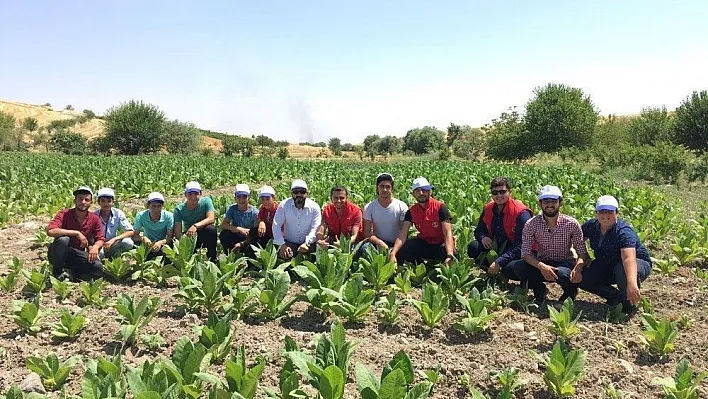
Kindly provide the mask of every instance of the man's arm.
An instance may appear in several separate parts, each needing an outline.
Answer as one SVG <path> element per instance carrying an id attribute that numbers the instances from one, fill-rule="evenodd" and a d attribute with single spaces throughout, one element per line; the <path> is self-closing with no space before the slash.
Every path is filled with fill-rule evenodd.
<path id="1" fill-rule="evenodd" d="M 450 221 L 442 221 L 442 226 L 443 232 L 445 239 L 444 243 L 447 257 L 450 258 L 454 255 L 455 248 L 454 247 L 454 238 L 452 230 L 452 225 Z"/>
<path id="2" fill-rule="evenodd" d="M 213 225 L 215 222 L 215 211 L 207 211 L 206 213 L 206 217 L 200 221 L 194 224 L 194 226 L 198 229 L 209 225 Z"/>
<path id="3" fill-rule="evenodd" d="M 273 241 L 274 245 L 283 245 L 285 242 L 283 235 L 282 228 L 285 222 L 285 209 L 281 206 L 279 206 L 274 214 L 272 223 Z"/>
<path id="4" fill-rule="evenodd" d="M 514 232 L 514 243 L 507 241 L 509 246 L 504 253 L 499 256 L 495 261 L 499 267 L 503 267 L 513 260 L 517 259 L 521 259 L 521 244 L 523 240 L 523 230 L 526 223 L 531 217 L 530 212 L 525 211 L 517 216 Z"/>
<path id="5" fill-rule="evenodd" d="M 309 245 L 316 242 L 316 235 L 318 227 L 322 224 L 322 220 L 321 213 L 319 206 L 315 203 L 311 210 L 314 214 L 314 217 L 313 217 L 309 227 L 309 231 L 305 239 L 305 244 Z"/>
<path id="6" fill-rule="evenodd" d="M 474 231 L 474 236 L 475 240 L 481 242 L 482 238 L 489 235 L 488 230 L 487 232 L 487 227 L 483 220 L 484 211 L 484 207 L 483 209 L 479 216 L 477 225 Z"/>
<path id="7" fill-rule="evenodd" d="M 400 250 L 405 242 L 407 241 L 408 236 L 408 232 L 412 223 L 412 222 L 408 221 L 404 221 L 402 224 L 400 231 L 399 229 L 399 234 L 396 239 L 393 247 L 390 254 L 391 257 L 394 258 Z"/>

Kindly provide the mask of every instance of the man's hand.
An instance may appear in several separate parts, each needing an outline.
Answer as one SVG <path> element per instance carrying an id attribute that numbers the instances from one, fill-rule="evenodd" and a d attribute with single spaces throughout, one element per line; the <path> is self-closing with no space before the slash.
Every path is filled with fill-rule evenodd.
<path id="1" fill-rule="evenodd" d="M 486 236 L 482 238 L 481 242 L 484 248 L 487 249 L 491 249 L 493 245 L 493 243 L 492 239 Z"/>
<path id="2" fill-rule="evenodd" d="M 495 262 L 493 262 L 489 267 L 487 271 L 488 274 L 491 275 L 496 275 L 498 274 L 500 270 L 500 266 Z"/>
<path id="3" fill-rule="evenodd" d="M 389 255 L 389 261 L 395 264 L 397 264 L 397 260 L 396 256 L 392 251 Z"/>
<path id="4" fill-rule="evenodd" d="M 305 243 L 302 243 L 298 248 L 298 252 L 304 254 L 306 254 L 309 250 L 309 245 Z"/>
<path id="5" fill-rule="evenodd" d="M 570 280 L 571 282 L 576 284 L 581 282 L 582 280 L 582 267 L 575 266 L 571 271 L 570 276 Z"/>
<path id="6" fill-rule="evenodd" d="M 88 261 L 91 262 L 95 262 L 98 258 L 99 251 L 97 247 L 96 249 L 96 246 L 91 246 L 88 253 Z"/>
<path id="7" fill-rule="evenodd" d="M 628 284 L 626 294 L 627 299 L 630 303 L 634 305 L 638 303 L 640 301 L 641 297 L 641 293 L 639 287 L 635 284 Z"/>
<path id="8" fill-rule="evenodd" d="M 239 242 L 233 245 L 232 251 L 237 252 L 239 252 L 242 246 L 243 246 L 243 242 Z"/>
<path id="9" fill-rule="evenodd" d="M 154 245 L 151 240 L 146 237 L 142 237 L 142 242 L 148 247 L 152 248 Z"/>
<path id="10" fill-rule="evenodd" d="M 151 245 L 151 251 L 154 252 L 159 252 L 162 247 L 164 242 L 158 241 Z"/>
<path id="11" fill-rule="evenodd" d="M 385 241 L 379 239 L 379 243 L 377 244 L 378 248 L 383 249 L 387 251 L 391 248 L 384 242 Z"/>
<path id="12" fill-rule="evenodd" d="M 89 244 L 87 238 L 79 231 L 77 231 L 76 237 L 80 242 L 80 247 L 83 248 L 88 248 Z"/>
<path id="13" fill-rule="evenodd" d="M 453 258 L 449 256 L 445 258 L 444 263 L 445 266 L 449 266 L 453 259 Z"/>
<path id="14" fill-rule="evenodd" d="M 324 239 L 320 239 L 322 240 L 318 240 L 317 243 L 318 247 L 323 248 L 321 249 L 326 249 L 329 247 L 329 243 Z"/>
<path id="15" fill-rule="evenodd" d="M 263 237 L 266 231 L 266 226 L 265 222 L 260 221 L 257 232 L 259 237 Z"/>
<path id="16" fill-rule="evenodd" d="M 115 238 L 114 238 L 105 242 L 103 246 L 104 250 L 105 251 L 106 251 L 110 250 L 111 246 L 115 244 L 116 241 Z"/>
<path id="17" fill-rule="evenodd" d="M 189 227 L 189 229 L 184 233 L 188 236 L 191 237 L 195 236 L 197 232 L 197 228 L 196 225 L 193 225 Z"/>
<path id="18" fill-rule="evenodd" d="M 556 272 L 559 270 L 557 268 L 553 267 L 542 262 L 539 262 L 538 267 L 545 280 L 548 281 L 554 282 L 557 280 L 557 276 Z"/>
<path id="19" fill-rule="evenodd" d="M 290 259 L 294 256 L 293 255 L 292 249 L 288 246 L 284 244 L 280 247 L 279 252 L 279 254 L 280 258 L 285 259 Z"/>

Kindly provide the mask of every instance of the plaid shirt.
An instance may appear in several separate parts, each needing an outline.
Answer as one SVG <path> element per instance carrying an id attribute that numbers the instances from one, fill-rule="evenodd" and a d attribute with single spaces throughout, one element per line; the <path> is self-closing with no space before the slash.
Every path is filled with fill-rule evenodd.
<path id="1" fill-rule="evenodd" d="M 521 252 L 522 257 L 533 254 L 532 249 L 533 244 L 536 243 L 537 251 L 536 258 L 540 261 L 565 261 L 572 260 L 573 256 L 570 250 L 571 246 L 576 250 L 578 256 L 587 256 L 587 252 L 583 237 L 582 229 L 578 221 L 572 217 L 559 213 L 556 228 L 551 232 L 546 221 L 543 215 L 538 215 L 530 219 L 525 225 L 523 230 Z"/>

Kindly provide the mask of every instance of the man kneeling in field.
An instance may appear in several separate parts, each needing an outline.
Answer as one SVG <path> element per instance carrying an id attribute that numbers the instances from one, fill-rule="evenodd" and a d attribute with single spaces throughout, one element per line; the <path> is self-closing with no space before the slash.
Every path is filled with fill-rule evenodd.
<path id="1" fill-rule="evenodd" d="M 176 206 L 173 212 L 174 222 L 174 239 L 180 239 L 183 234 L 192 237 L 197 237 L 195 250 L 199 248 L 206 248 L 209 260 L 215 263 L 217 262 L 217 231 L 215 225 L 215 209 L 211 197 L 203 196 L 200 184 L 194 180 L 186 184 L 184 192 L 186 201 Z"/>
<path id="2" fill-rule="evenodd" d="M 60 210 L 50 222 L 47 228 L 47 235 L 55 238 L 49 249 L 48 258 L 52 268 L 52 273 L 60 280 L 75 278 L 79 279 L 101 277 L 103 269 L 103 265 L 99 259 L 99 252 L 105 241 L 101 220 L 96 214 L 88 211 L 94 195 L 90 187 L 82 186 L 73 191 L 75 208 Z"/>
<path id="3" fill-rule="evenodd" d="M 322 213 L 322 221 L 316 232 L 317 244 L 322 248 L 327 248 L 331 245 L 339 248 L 339 236 L 342 235 L 351 239 L 352 244 L 359 240 L 362 227 L 362 211 L 358 206 L 348 200 L 348 191 L 346 187 L 342 186 L 335 186 L 331 191 L 331 203 L 324 206 Z"/>
<path id="4" fill-rule="evenodd" d="M 399 234 L 389 255 L 391 261 L 402 265 L 406 262 L 416 263 L 425 260 L 434 260 L 442 262 L 448 266 L 455 255 L 454 237 L 452 233 L 451 216 L 447 207 L 440 201 L 431 197 L 432 185 L 423 177 L 414 179 L 412 187 L 413 195 L 417 202 L 411 206 L 405 215 Z M 413 224 L 418 231 L 418 236 L 408 239 L 409 229 Z"/>
<path id="5" fill-rule="evenodd" d="M 174 225 L 173 213 L 164 210 L 164 198 L 162 194 L 158 192 L 153 192 L 148 195 L 147 202 L 147 209 L 138 213 L 135 219 L 135 227 L 133 240 L 137 243 L 141 242 L 148 246 L 150 250 L 145 260 L 149 260 L 162 255 L 164 260 L 164 245 L 171 245 Z"/>

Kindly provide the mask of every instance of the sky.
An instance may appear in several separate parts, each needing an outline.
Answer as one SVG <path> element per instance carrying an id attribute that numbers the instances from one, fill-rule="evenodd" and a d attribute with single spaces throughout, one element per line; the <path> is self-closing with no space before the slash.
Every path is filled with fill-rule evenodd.
<path id="1" fill-rule="evenodd" d="M 443 129 L 451 123 L 483 126 L 511 106 L 523 107 L 534 96 L 534 89 L 552 82 L 582 88 L 602 114 L 638 114 L 643 107 L 664 105 L 672 110 L 694 91 L 708 88 L 708 1 L 666 1 L 638 0 L 616 1 L 347 1 L 216 1 L 68 1 L 4 0 L 0 5 L 0 95 L 2 99 L 41 104 L 50 102 L 56 109 L 70 103 L 78 110 L 89 109 L 101 114 L 109 108 L 133 99 L 156 104 L 168 118 L 191 122 L 204 129 L 242 135 L 263 134 L 279 140 L 316 142 L 338 137 L 344 142 L 360 143 L 369 134 L 404 136 L 408 130 L 427 125 Z"/>

